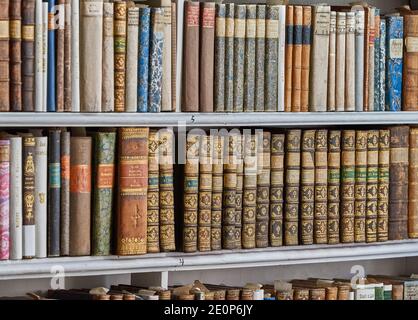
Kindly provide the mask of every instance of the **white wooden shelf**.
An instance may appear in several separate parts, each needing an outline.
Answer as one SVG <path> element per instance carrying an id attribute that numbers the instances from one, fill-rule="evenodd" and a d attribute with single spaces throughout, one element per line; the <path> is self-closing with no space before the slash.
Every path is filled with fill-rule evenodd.
<path id="1" fill-rule="evenodd" d="M 408 240 L 406 241 L 393 241 L 384 243 L 362 244 L 317 245 L 244 250 L 220 251 L 205 253 L 195 253 L 191 254 L 179 253 L 170 253 L 150 254 L 142 256 L 124 257 L 117 256 L 99 257 L 73 257 L 38 259 L 14 261 L 0 261 L 0 280 L 17 279 L 51 278 L 57 268 L 62 268 L 66 276 L 82 276 L 157 272 L 225 269 L 276 266 L 351 261 L 371 260 L 395 258 L 418 257 L 418 240 Z"/>

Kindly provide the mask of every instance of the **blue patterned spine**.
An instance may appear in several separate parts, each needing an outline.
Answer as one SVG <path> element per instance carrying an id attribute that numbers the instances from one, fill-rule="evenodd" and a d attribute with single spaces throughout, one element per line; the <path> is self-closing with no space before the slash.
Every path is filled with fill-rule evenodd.
<path id="1" fill-rule="evenodd" d="M 379 106 L 378 111 L 385 111 L 385 99 L 386 85 L 385 81 L 386 77 L 386 22 L 383 18 L 380 23 L 380 46 L 379 50 L 380 52 L 379 63 L 380 75 L 379 79 L 380 83 L 379 85 L 380 91 L 379 101 L 378 104 Z"/>
<path id="2" fill-rule="evenodd" d="M 374 101 L 374 107 L 370 106 L 371 111 L 379 111 L 380 105 L 379 106 L 380 100 L 381 87 L 380 76 L 381 72 L 380 71 L 380 43 L 381 39 L 380 32 L 380 9 L 375 8 L 375 36 L 374 40 L 375 52 L 375 57 L 374 61 L 375 66 L 374 75 L 375 80 Z"/>
<path id="3" fill-rule="evenodd" d="M 245 55 L 245 70 L 244 93 L 244 111 L 250 112 L 254 112 L 255 92 L 255 47 L 256 25 L 256 15 L 257 5 L 247 5 L 246 22 Z"/>
<path id="4" fill-rule="evenodd" d="M 256 51 L 255 80 L 255 111 L 264 111 L 264 84 L 265 62 L 265 23 L 266 5 L 257 5 L 256 30 Z"/>
<path id="5" fill-rule="evenodd" d="M 49 11 L 48 20 L 48 50 L 47 79 L 47 112 L 56 112 L 56 96 L 55 65 L 55 12 L 55 0 L 48 0 L 48 13 Z"/>
<path id="6" fill-rule="evenodd" d="M 233 101 L 234 67 L 234 11 L 235 5 L 232 3 L 228 3 L 226 6 L 225 32 L 225 94 L 225 112 L 233 112 Z"/>
<path id="7" fill-rule="evenodd" d="M 149 65 L 149 50 L 150 28 L 150 8 L 139 8 L 139 35 L 138 58 L 138 85 L 137 92 L 138 96 L 137 103 L 137 112 L 148 112 L 148 87 Z"/>
<path id="8" fill-rule="evenodd" d="M 150 49 L 150 61 L 148 98 L 149 100 L 148 112 L 160 112 L 161 108 L 162 88 L 162 64 L 163 44 L 164 40 L 163 35 L 163 28 L 164 24 L 163 17 L 163 8 L 152 8 L 151 14 L 151 18 Z"/>
<path id="9" fill-rule="evenodd" d="M 245 50 L 245 42 L 246 20 L 246 5 L 235 5 L 234 32 L 234 77 L 233 98 L 233 112 L 243 112 L 244 94 L 244 72 Z"/>
<path id="10" fill-rule="evenodd" d="M 215 70 L 214 75 L 215 79 L 214 86 L 214 106 L 215 112 L 222 112 L 226 109 L 224 109 L 225 98 L 224 100 L 225 78 L 225 4 L 216 4 L 216 8 L 215 39 Z"/>
<path id="11" fill-rule="evenodd" d="M 386 111 L 400 111 L 402 104 L 402 79 L 403 71 L 402 73 L 403 63 L 403 17 L 389 16 L 387 19 L 387 36 L 386 47 L 387 51 L 386 78 Z"/>
<path id="12" fill-rule="evenodd" d="M 266 31 L 265 54 L 266 54 L 265 61 L 266 68 L 265 71 L 265 111 L 277 111 L 278 77 L 278 41 L 279 19 L 279 6 L 273 5 L 271 6 L 267 6 L 266 15 Z M 300 44 L 302 44 L 302 28 L 300 28 Z"/>

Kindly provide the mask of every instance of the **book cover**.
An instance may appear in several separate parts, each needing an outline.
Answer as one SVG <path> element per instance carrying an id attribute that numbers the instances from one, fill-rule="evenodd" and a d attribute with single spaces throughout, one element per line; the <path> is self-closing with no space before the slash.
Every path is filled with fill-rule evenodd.
<path id="1" fill-rule="evenodd" d="M 48 157 L 48 216 L 48 256 L 60 256 L 60 212 L 61 206 L 60 202 L 61 198 L 61 149 L 60 151 L 61 143 L 61 130 L 59 129 L 49 130 Z"/>
<path id="2" fill-rule="evenodd" d="M 417 72 L 418 66 L 418 47 L 417 43 L 418 31 L 417 32 L 418 24 L 418 15 L 414 14 L 408 14 L 404 16 L 404 29 L 405 49 L 404 58 L 403 81 L 403 104 L 402 111 L 418 111 L 418 76 Z"/>
<path id="3" fill-rule="evenodd" d="M 328 244 L 327 227 L 327 216 L 328 180 L 328 130 L 324 129 L 316 130 L 315 141 L 315 194 L 314 227 L 314 240 L 316 244 Z"/>
<path id="4" fill-rule="evenodd" d="M 234 34 L 233 65 L 233 112 L 243 112 L 244 94 L 244 74 L 245 52 L 245 43 L 246 21 L 246 5 L 239 5 L 235 5 L 234 20 Z"/>
<path id="5" fill-rule="evenodd" d="M 368 163 L 368 132 L 363 130 L 359 130 L 356 132 L 355 157 L 355 189 L 354 218 L 354 241 L 357 243 L 362 243 L 366 242 L 366 222 L 367 200 L 367 185 Z"/>
<path id="6" fill-rule="evenodd" d="M 364 9 L 360 6 L 356 6 L 354 10 L 356 18 L 355 41 L 355 59 L 356 63 L 355 70 L 355 112 L 363 111 L 364 93 L 364 65 L 365 43 L 365 14 Z"/>
<path id="7" fill-rule="evenodd" d="M 235 13 L 235 4 L 231 3 L 227 3 L 225 9 L 225 59 L 224 57 L 225 70 L 224 97 L 225 101 L 224 112 L 232 112 L 234 104 L 233 98 L 234 92 L 233 93 L 234 87 L 234 43 L 235 19 L 234 21 Z"/>
<path id="8" fill-rule="evenodd" d="M 309 91 L 310 63 L 311 41 L 311 30 L 312 10 L 310 6 L 303 6 L 303 16 L 302 39 L 302 60 L 301 65 L 302 69 L 301 74 L 301 112 L 308 112 L 309 108 Z"/>
<path id="9" fill-rule="evenodd" d="M 21 0 L 10 0 L 9 25 L 10 47 L 10 111 L 22 111 L 22 60 L 21 49 L 22 37 L 21 33 L 22 17 L 22 11 Z"/>
<path id="10" fill-rule="evenodd" d="M 159 138 L 158 131 L 154 129 L 149 130 L 148 145 L 148 179 L 147 202 L 147 253 L 156 253 L 160 251 L 159 242 L 160 238 L 159 231 L 159 217 L 160 213 L 159 204 L 159 160 L 158 156 Z"/>
<path id="11" fill-rule="evenodd" d="M 355 160 L 356 151 L 355 153 L 356 143 L 356 131 L 352 130 L 344 130 L 342 134 L 341 172 L 341 208 L 340 215 L 341 243 L 352 243 L 355 239 L 355 226 L 354 228 L 355 220 Z"/>
<path id="12" fill-rule="evenodd" d="M 379 145 L 379 130 L 369 130 L 368 133 L 367 165 L 367 194 L 366 217 L 366 242 L 368 243 L 377 242 L 377 217 L 378 195 L 378 173 Z"/>
<path id="13" fill-rule="evenodd" d="M 71 54 L 72 48 L 71 46 L 72 36 L 71 13 L 72 9 L 71 4 L 71 0 L 65 0 L 65 5 L 64 3 L 65 8 L 64 35 L 64 111 L 68 112 L 72 112 L 72 85 L 71 78 L 72 74 L 71 65 L 72 67 Z"/>
<path id="14" fill-rule="evenodd" d="M 35 195 L 34 210 L 36 214 L 35 235 L 36 242 L 35 255 L 38 258 L 47 258 L 47 200 L 48 182 L 47 178 L 48 166 L 48 161 L 47 157 L 48 151 L 48 137 L 35 137 L 35 151 L 34 162 L 36 170 L 35 173 L 35 189 L 34 191 Z"/>
<path id="15" fill-rule="evenodd" d="M 211 250 L 218 250 L 222 249 L 222 213 L 223 205 L 222 207 L 223 199 L 223 170 L 224 148 L 225 137 L 220 135 L 215 135 L 213 138 L 213 154 L 212 159 L 213 163 L 212 168 L 212 198 L 211 221 Z M 243 246 L 245 243 L 245 211 L 244 211 L 243 218 Z M 253 235 L 255 236 L 255 220 L 254 223 Z M 255 210 L 254 212 L 254 220 L 255 218 Z M 254 239 L 254 247 L 255 245 L 255 237 Z M 245 194 L 244 196 L 244 202 L 245 200 Z M 245 210 L 245 203 L 244 205 L 244 210 Z"/>
<path id="16" fill-rule="evenodd" d="M 9 258 L 12 260 L 17 260 L 22 259 L 22 206 L 23 202 L 22 181 L 22 138 L 15 136 L 10 138 L 10 166 L 9 205 L 9 213 L 10 217 L 9 222 Z"/>
<path id="17" fill-rule="evenodd" d="M 292 85 L 291 108 L 292 112 L 301 112 L 301 87 L 302 65 L 303 31 L 303 18 L 304 20 L 303 7 L 301 6 L 294 6 L 293 45 L 292 77 Z"/>
<path id="18" fill-rule="evenodd" d="M 9 68 L 10 56 L 9 46 L 10 34 L 10 25 L 9 16 L 10 0 L 5 0 L 0 3 L 0 68 L 0 94 L 2 98 L 0 102 L 0 111 L 9 111 L 10 107 L 10 72 Z"/>
<path id="19" fill-rule="evenodd" d="M 256 61 L 255 68 L 255 111 L 264 111 L 265 79 L 265 54 L 266 20 L 266 6 L 261 4 L 257 6 L 256 29 L 256 50 L 255 57 Z"/>
<path id="20" fill-rule="evenodd" d="M 386 83 L 386 33 L 387 35 L 386 28 L 386 21 L 382 18 L 380 22 L 380 26 L 379 57 L 379 71 L 380 73 L 378 78 L 379 84 L 379 91 L 380 89 L 379 95 L 378 106 L 377 111 L 385 111 L 385 105 Z"/>
<path id="21" fill-rule="evenodd" d="M 341 171 L 341 131 L 337 130 L 330 130 L 328 137 L 328 208 L 328 244 L 335 244 L 340 242 L 340 193 Z"/>
<path id="22" fill-rule="evenodd" d="M 129 6 L 127 10 L 127 21 L 126 44 L 126 70 L 129 72 L 126 72 L 126 93 L 125 101 L 126 99 L 125 112 L 136 112 L 137 108 L 137 96 L 138 62 L 139 20 L 139 7 Z"/>
<path id="23" fill-rule="evenodd" d="M 118 1 L 114 3 L 114 66 L 115 88 L 114 92 L 115 98 L 114 112 L 122 112 L 126 111 L 126 55 L 127 47 L 126 43 L 127 39 L 127 3 L 124 1 Z"/>
<path id="24" fill-rule="evenodd" d="M 150 20 L 151 8 L 144 8 L 140 7 L 139 10 L 139 32 L 138 55 L 138 65 L 137 102 L 137 112 L 148 112 L 148 92 L 149 70 L 149 63 L 150 53 L 149 49 L 150 45 Z"/>
<path id="25" fill-rule="evenodd" d="M 71 90 L 72 96 L 72 112 L 80 112 L 80 50 L 71 50 L 71 80 L 72 86 Z M 76 0 L 71 0 L 71 47 L 75 48 L 79 45 L 80 35 L 80 1 Z"/>
<path id="26" fill-rule="evenodd" d="M 35 79 L 35 0 L 28 0 L 26 1 L 22 1 L 22 30 L 21 28 L 22 44 L 21 48 L 22 50 L 22 111 L 34 111 L 34 101 Z"/>
<path id="27" fill-rule="evenodd" d="M 345 111 L 355 111 L 355 63 L 356 65 L 355 56 L 355 31 L 356 27 L 355 14 L 354 12 L 346 12 L 346 59 L 345 64 L 346 68 L 345 77 L 346 75 L 345 94 Z"/>
<path id="28" fill-rule="evenodd" d="M 418 199 L 417 195 L 418 175 L 418 129 L 414 128 L 411 128 L 410 133 L 410 138 L 409 161 L 409 197 L 408 220 L 408 238 L 418 238 Z"/>
<path id="29" fill-rule="evenodd" d="M 269 67 L 265 69 L 265 96 L 264 111 L 278 111 L 278 63 L 279 19 L 279 6 L 273 5 L 268 5 L 266 12 L 266 28 L 265 51 L 265 65 Z"/>
<path id="30" fill-rule="evenodd" d="M 163 37 L 162 62 L 162 73 L 161 106 L 161 111 L 167 112 L 171 112 L 173 110 L 172 101 L 172 73 L 172 36 L 172 17 L 171 2 L 169 2 L 168 5 L 162 5 L 163 13 L 162 19 Z"/>
<path id="31" fill-rule="evenodd" d="M 43 29 L 42 4 L 42 0 L 36 0 L 35 3 L 35 61 L 35 82 L 34 111 L 42 111 L 43 97 L 42 79 L 43 75 L 43 61 L 42 63 L 43 55 Z M 9 101 L 8 93 L 7 91 L 7 96 L 4 96 L 6 100 L 4 101 Z M 1 66 L 0 70 L 7 70 L 2 68 Z M 0 64 L 2 59 L 0 55 Z M 1 51 L 1 43 L 0 44 L 0 53 Z M 8 64 L 6 67 L 8 72 Z M 3 2 L 0 6 L 5 4 Z M 0 111 L 2 107 L 0 104 Z M 0 85 L 0 91 L 1 89 L 1 83 Z M 8 4 L 8 0 L 6 3 Z M 1 41 L 1 35 L 0 40 Z"/>
<path id="32" fill-rule="evenodd" d="M 247 5 L 246 12 L 246 20 L 245 43 L 245 50 L 244 73 L 244 93 L 243 110 L 247 112 L 253 112 L 255 108 L 255 81 L 256 49 L 256 29 L 257 5 Z"/>
<path id="33" fill-rule="evenodd" d="M 330 16 L 330 26 L 329 45 L 329 49 L 328 72 L 328 83 L 327 102 L 328 106 L 327 107 L 327 111 L 335 111 L 336 109 L 336 78 L 336 42 L 337 14 L 335 11 L 331 11 Z"/>
<path id="34" fill-rule="evenodd" d="M 61 184 L 60 207 L 60 256 L 69 256 L 69 245 L 70 237 L 69 239 L 70 221 L 70 132 L 66 131 L 62 131 L 61 133 L 60 158 Z"/>
<path id="35" fill-rule="evenodd" d="M 388 230 L 389 208 L 389 184 L 390 186 L 389 178 L 390 156 L 390 130 L 386 129 L 381 129 L 379 132 L 379 142 L 378 177 L 378 209 L 377 232 L 377 239 L 379 242 L 388 241 Z"/>
<path id="36" fill-rule="evenodd" d="M 336 111 L 345 111 L 345 97 L 346 79 L 345 75 L 346 71 L 345 61 L 346 63 L 346 24 L 347 20 L 346 18 L 347 12 L 337 12 L 336 25 L 336 84 L 335 95 Z"/>
<path id="37" fill-rule="evenodd" d="M 65 15 L 65 0 L 57 0 L 55 7 L 55 42 L 56 48 L 55 55 L 55 59 L 56 67 L 55 65 L 56 79 L 56 110 L 54 111 L 60 112 L 64 112 L 64 49 Z"/>
<path id="38" fill-rule="evenodd" d="M 103 41 L 102 84 L 102 112 L 110 112 L 114 111 L 114 41 L 114 27 L 113 23 L 114 15 L 114 4 L 111 2 L 104 2 L 103 7 Z"/>
<path id="39" fill-rule="evenodd" d="M 228 135 L 227 139 L 229 139 L 227 144 L 228 148 L 228 156 L 224 163 L 224 172 L 223 183 L 224 187 L 223 192 L 222 235 L 222 249 L 235 249 L 235 244 L 236 200 L 237 174 L 237 165 L 235 157 L 235 154 L 237 146 L 238 134 Z"/>
<path id="40" fill-rule="evenodd" d="M 9 185 L 10 171 L 10 139 L 0 139 L 0 178 L 1 192 L 0 197 L 1 201 L 0 208 L 0 260 L 6 260 L 10 258 L 9 244 L 10 238 L 9 209 L 10 197 L 10 189 Z"/>
<path id="41" fill-rule="evenodd" d="M 285 58 L 285 112 L 292 112 L 292 86 L 293 64 L 293 52 L 294 30 L 294 6 L 286 6 L 286 35 Z"/>
<path id="42" fill-rule="evenodd" d="M 226 33 L 225 24 L 226 26 L 225 17 L 226 12 L 225 5 L 217 2 L 215 10 L 215 23 L 214 66 L 214 112 L 223 112 L 225 100 L 224 101 L 225 92 L 224 94 L 225 82 L 225 31 Z"/>

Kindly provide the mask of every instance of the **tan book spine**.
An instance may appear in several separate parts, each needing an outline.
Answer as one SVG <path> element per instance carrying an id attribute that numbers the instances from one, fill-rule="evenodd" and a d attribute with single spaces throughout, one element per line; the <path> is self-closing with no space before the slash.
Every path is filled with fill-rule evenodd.
<path id="1" fill-rule="evenodd" d="M 355 12 L 347 12 L 346 17 L 346 59 L 345 63 L 346 67 L 345 78 L 345 111 L 355 111 L 355 63 L 356 65 L 355 56 L 355 33 L 356 25 Z"/>
<path id="2" fill-rule="evenodd" d="M 358 130 L 356 134 L 356 143 L 355 166 L 355 202 L 354 213 L 355 217 L 354 222 L 354 234 L 355 242 L 360 243 L 366 242 L 366 219 L 367 189 L 368 151 L 367 152 L 368 144 L 368 132 L 366 131 Z"/>
<path id="3" fill-rule="evenodd" d="M 389 208 L 389 183 L 390 149 L 390 130 L 385 129 L 381 129 L 379 133 L 379 178 L 378 201 L 378 206 L 377 237 L 379 242 L 383 242 L 388 240 L 388 230 Z"/>
<path id="4" fill-rule="evenodd" d="M 237 148 L 236 152 L 237 162 L 237 177 L 236 198 L 235 196 L 236 203 L 235 226 L 235 239 L 236 249 L 242 249 L 242 230 L 243 208 L 243 195 L 244 173 L 243 148 L 243 137 L 242 135 L 237 138 Z"/>
<path id="5" fill-rule="evenodd" d="M 55 42 L 56 50 L 55 54 L 56 56 L 55 66 L 56 68 L 55 73 L 56 71 L 56 112 L 64 112 L 64 77 L 65 71 L 64 60 L 65 52 L 64 54 L 65 46 L 64 38 L 65 36 L 65 0 L 57 0 L 58 13 L 58 19 Z"/>
<path id="6" fill-rule="evenodd" d="M 222 207 L 223 197 L 223 172 L 224 150 L 224 145 L 225 137 L 219 135 L 213 136 L 213 155 L 212 178 L 212 199 L 211 222 L 211 250 L 218 250 L 222 249 L 222 213 L 223 205 Z"/>
<path id="7" fill-rule="evenodd" d="M 292 86 L 293 64 L 293 41 L 294 19 L 294 6 L 287 6 L 286 11 L 286 35 L 285 58 L 285 102 L 285 112 L 292 112 Z"/>
<path id="8" fill-rule="evenodd" d="M 346 12 L 337 12 L 337 17 L 336 40 L 336 92 L 336 111 L 345 111 L 345 87 L 346 83 L 345 74 L 346 68 L 345 64 L 346 58 Z"/>
<path id="9" fill-rule="evenodd" d="M 105 2 L 103 8 L 103 48 L 102 83 L 102 112 L 110 112 L 114 110 L 114 41 L 114 27 L 113 23 L 114 9 L 114 4 L 111 2 Z"/>
<path id="10" fill-rule="evenodd" d="M 368 134 L 367 169 L 367 194 L 366 229 L 366 240 L 368 243 L 377 242 L 377 217 L 378 195 L 378 170 L 379 148 L 379 130 L 369 130 Z"/>
<path id="11" fill-rule="evenodd" d="M 328 244 L 335 244 L 340 242 L 340 193 L 341 171 L 341 131 L 335 130 L 330 130 L 328 138 Z"/>
<path id="12" fill-rule="evenodd" d="M 315 200 L 314 223 L 314 240 L 316 244 L 325 244 L 328 242 L 327 229 L 327 217 L 328 181 L 328 131 L 324 129 L 316 131 L 315 156 Z"/>
<path id="13" fill-rule="evenodd" d="M 411 128 L 410 133 L 410 140 L 409 163 L 409 210 L 408 219 L 408 234 L 409 238 L 418 238 L 418 174 L 418 128 Z"/>
<path id="14" fill-rule="evenodd" d="M 414 14 L 404 16 L 404 27 L 405 49 L 404 58 L 403 91 L 403 111 L 417 111 L 418 109 L 418 35 L 418 15 Z"/>
<path id="15" fill-rule="evenodd" d="M 369 68 L 369 75 L 368 80 L 369 84 L 368 88 L 369 92 L 368 100 L 368 107 L 365 111 L 374 111 L 374 103 L 375 81 L 375 76 L 374 78 L 375 70 L 375 48 L 374 43 L 375 45 L 376 29 L 375 8 L 371 6 L 370 11 L 370 18 L 369 23 L 370 23 L 369 27 L 370 31 L 369 38 L 369 54 L 368 58 Z"/>
<path id="16" fill-rule="evenodd" d="M 147 253 L 155 253 L 160 252 L 159 242 L 160 238 L 159 229 L 159 217 L 160 213 L 159 202 L 159 159 L 158 155 L 159 139 L 159 134 L 157 130 L 153 129 L 149 130 L 148 145 L 148 177 L 147 200 Z"/>
<path id="17" fill-rule="evenodd" d="M 369 79 L 371 75 L 369 58 L 370 56 L 370 49 L 371 37 L 374 43 L 374 33 L 372 37 L 372 33 L 375 31 L 372 28 L 372 15 L 371 8 L 365 7 L 365 42 L 364 51 L 365 49 L 364 56 L 364 92 L 363 97 L 364 101 L 363 103 L 364 111 L 369 111 Z"/>
<path id="18" fill-rule="evenodd" d="M 256 247 L 256 218 L 257 196 L 257 139 L 255 135 L 251 135 L 244 134 L 244 189 L 243 198 L 242 237 L 242 245 L 244 249 L 251 249 Z"/>
<path id="19" fill-rule="evenodd" d="M 311 41 L 311 30 L 312 10 L 310 6 L 304 6 L 303 11 L 302 50 L 302 62 L 301 85 L 301 112 L 309 112 L 309 93 L 310 85 L 309 87 L 310 67 Z"/>
<path id="20" fill-rule="evenodd" d="M 294 21 L 293 55 L 292 78 L 292 87 L 291 108 L 292 112 L 301 112 L 301 94 L 302 60 L 302 53 L 303 47 L 302 43 L 303 35 L 302 37 L 303 19 L 303 6 L 294 6 Z"/>
<path id="21" fill-rule="evenodd" d="M 10 107 L 10 72 L 9 68 L 10 62 L 10 52 L 9 48 L 10 30 L 10 24 L 11 12 L 9 13 L 10 4 L 8 0 L 0 2 L 0 94 L 2 98 L 0 102 L 0 111 L 9 111 Z"/>
<path id="22" fill-rule="evenodd" d="M 335 94 L 336 94 L 335 90 L 336 82 L 335 83 L 336 77 L 336 41 L 337 13 L 333 10 L 330 15 L 330 31 L 329 50 L 328 73 L 328 99 L 327 97 L 328 106 L 327 111 L 335 111 L 336 107 Z"/>
<path id="23" fill-rule="evenodd" d="M 172 107 L 172 111 L 177 111 L 177 93 L 176 95 L 177 88 L 177 84 L 176 80 L 177 74 L 177 3 L 172 1 L 171 8 L 171 47 L 172 45 L 171 52 L 171 78 L 172 76 L 171 83 Z"/>
<path id="24" fill-rule="evenodd" d="M 126 43 L 127 33 L 126 35 L 127 27 L 127 5 L 126 1 L 115 1 L 114 4 L 114 42 L 115 46 L 114 53 L 114 63 L 115 91 L 114 93 L 115 97 L 115 101 L 114 112 L 125 112 L 125 90 L 126 80 L 125 82 L 126 74 L 126 50 L 127 48 Z"/>

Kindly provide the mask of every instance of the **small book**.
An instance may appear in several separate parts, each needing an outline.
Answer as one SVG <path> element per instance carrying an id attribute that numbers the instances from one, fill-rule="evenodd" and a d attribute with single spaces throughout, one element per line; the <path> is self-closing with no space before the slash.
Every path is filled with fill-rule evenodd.
<path id="1" fill-rule="evenodd" d="M 234 41 L 233 56 L 233 112 L 243 112 L 244 94 L 244 74 L 245 52 L 245 43 L 246 21 L 246 5 L 242 5 L 236 4 L 234 14 L 234 36 L 233 43 Z"/>
<path id="2" fill-rule="evenodd" d="M 328 72 L 328 83 L 327 102 L 328 106 L 327 107 L 327 111 L 335 111 L 336 109 L 336 67 L 336 41 L 337 15 L 336 11 L 331 11 L 330 16 L 330 24 L 329 45 L 329 49 Z"/>
<path id="3" fill-rule="evenodd" d="M 152 129 L 149 131 L 148 144 L 148 178 L 147 201 L 147 253 L 155 253 L 160 252 L 159 242 L 160 238 L 159 229 L 160 222 L 159 221 L 160 210 L 159 205 L 159 156 L 158 152 L 159 142 L 159 137 L 157 129 Z"/>
<path id="4" fill-rule="evenodd" d="M 138 65 L 137 102 L 137 112 L 148 112 L 148 92 L 149 70 L 149 61 L 150 32 L 150 24 L 151 8 L 141 7 L 139 10 L 139 22 Z"/>
<path id="5" fill-rule="evenodd" d="M 408 238 L 418 238 L 418 192 L 417 194 L 418 179 L 418 129 L 414 128 L 411 128 L 410 133 L 410 138 L 409 161 L 409 197 L 408 220 Z"/>
<path id="6" fill-rule="evenodd" d="M 367 200 L 367 190 L 368 150 L 367 152 L 368 144 L 368 132 L 363 130 L 357 130 L 356 134 L 355 157 L 355 193 L 354 216 L 354 241 L 357 243 L 362 243 L 366 242 L 366 222 Z"/>
<path id="7" fill-rule="evenodd" d="M 328 205 L 328 244 L 335 244 L 340 242 L 340 193 L 341 171 L 341 131 L 337 130 L 330 130 L 328 137 Z"/>
<path id="8" fill-rule="evenodd" d="M 10 234 L 9 215 L 10 189 L 9 185 L 10 171 L 10 140 L 6 138 L 2 138 L 0 141 L 0 182 L 2 186 L 2 190 L 0 198 L 2 204 L 0 207 L 0 260 L 8 260 L 10 257 L 9 245 L 10 241 Z"/>
<path id="9" fill-rule="evenodd" d="M 225 77 L 225 23 L 225 15 L 226 13 L 225 4 L 220 3 L 216 3 L 215 14 L 215 23 L 214 66 L 214 112 L 223 112 L 225 100 L 224 99 Z"/>
<path id="10" fill-rule="evenodd" d="M 379 145 L 378 184 L 378 206 L 377 235 L 377 239 L 380 243 L 388 240 L 388 230 L 389 208 L 389 187 L 390 183 L 389 178 L 390 156 L 390 130 L 386 129 L 381 129 L 379 132 Z"/>
<path id="11" fill-rule="evenodd" d="M 294 6 L 286 6 L 286 36 L 285 59 L 285 112 L 292 112 L 292 86 L 293 64 L 293 52 L 294 30 Z"/>
<path id="12" fill-rule="evenodd" d="M 70 136 L 70 132 L 66 131 L 62 131 L 61 134 L 60 157 L 61 173 L 61 192 L 60 203 L 61 207 L 60 220 L 60 256 L 69 256 L 69 240 L 70 220 L 70 147 L 71 141 Z"/>
<path id="13" fill-rule="evenodd" d="M 309 94 L 310 86 L 309 88 L 310 66 L 311 38 L 311 28 L 312 10 L 310 6 L 303 6 L 303 16 L 302 39 L 302 60 L 301 65 L 302 69 L 301 74 L 301 112 L 309 112 Z"/>
<path id="14" fill-rule="evenodd" d="M 254 112 L 255 96 L 255 76 L 256 54 L 256 27 L 257 5 L 247 5 L 246 12 L 246 22 L 245 45 L 244 80 L 244 98 L 243 107 L 244 111 L 249 112 Z"/>
<path id="15" fill-rule="evenodd" d="M 48 161 L 47 157 L 48 153 L 48 137 L 35 137 L 35 150 L 34 161 L 36 170 L 35 175 L 35 196 L 34 209 L 36 213 L 35 238 L 36 242 L 35 255 L 38 258 L 47 258 L 47 200 L 48 182 L 47 178 L 48 174 Z"/>
<path id="16" fill-rule="evenodd" d="M 293 33 L 293 50 L 292 73 L 292 87 L 291 104 L 291 108 L 292 112 L 301 112 L 301 89 L 302 65 L 303 31 L 303 18 L 304 20 L 303 7 L 301 6 L 294 6 Z"/>
<path id="17" fill-rule="evenodd" d="M 314 229 L 314 242 L 317 244 L 328 244 L 327 227 L 328 224 L 327 219 L 328 177 L 328 130 L 324 129 L 316 130 L 315 141 L 315 191 Z"/>
<path id="18" fill-rule="evenodd" d="M 10 109 L 12 111 L 22 111 L 22 76 L 21 78 L 22 70 L 21 45 L 22 44 L 21 27 L 22 19 L 21 0 L 10 0 L 10 8 L 9 19 L 10 29 L 9 28 L 10 35 L 10 104 L 11 102 Z"/>
<path id="19" fill-rule="evenodd" d="M 126 111 L 126 51 L 127 47 L 126 43 L 127 39 L 127 3 L 124 1 L 118 1 L 114 3 L 114 72 L 114 80 L 115 89 L 114 91 L 115 99 L 114 112 L 122 112 Z"/>
<path id="20" fill-rule="evenodd" d="M 355 215 L 355 158 L 356 136 L 356 130 L 344 130 L 342 134 L 341 173 L 341 211 L 340 215 L 341 241 L 343 243 L 352 243 L 355 239 Z"/>
<path id="21" fill-rule="evenodd" d="M 223 172 L 224 150 L 224 145 L 225 137 L 220 135 L 213 136 L 212 173 L 212 198 L 211 221 L 211 250 L 218 250 L 222 249 L 222 213 L 223 205 L 222 207 L 223 199 Z M 244 210 L 243 225 L 244 230 L 243 235 L 243 245 L 245 245 L 245 212 Z M 255 227 L 253 230 L 253 235 L 255 235 Z M 255 212 L 254 214 L 254 220 L 255 218 Z M 245 204 L 244 209 L 245 211 Z"/>
<path id="22" fill-rule="evenodd" d="M 378 170 L 379 148 L 379 130 L 369 130 L 368 133 L 367 165 L 367 194 L 366 217 L 366 242 L 368 243 L 377 242 L 377 217 L 378 195 Z"/>
<path id="23" fill-rule="evenodd" d="M 257 5 L 256 30 L 256 52 L 255 57 L 256 61 L 255 70 L 255 111 L 264 111 L 265 79 L 265 53 L 266 21 L 265 23 L 266 15 L 266 5 L 259 4 L 261 5 Z"/>

